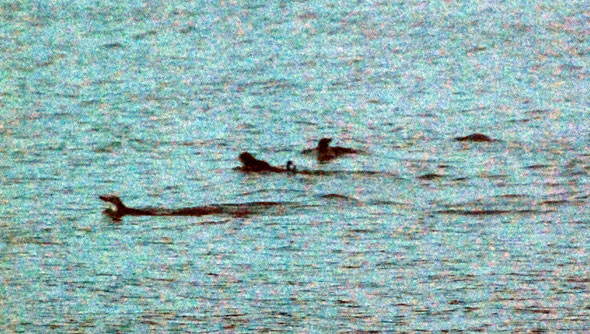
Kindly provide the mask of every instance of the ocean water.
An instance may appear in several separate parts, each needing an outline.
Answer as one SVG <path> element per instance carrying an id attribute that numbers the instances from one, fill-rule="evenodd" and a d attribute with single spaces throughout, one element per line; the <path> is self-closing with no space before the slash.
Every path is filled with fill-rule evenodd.
<path id="1" fill-rule="evenodd" d="M 590 7 L 586 1 L 379 2 L 309 1 L 248 2 L 240 1 L 32 1 L 0 0 L 0 332 L 311 332 L 480 331 L 581 332 L 590 330 L 590 206 L 590 53 Z M 215 215 L 199 217 L 124 217 L 118 222 L 103 214 L 102 194 L 117 194 L 128 206 L 178 208 L 220 203 L 276 202 L 282 205 L 248 215 Z M 242 150 L 278 166 L 292 159 L 300 170 L 325 171 L 320 175 L 248 175 L 235 170 Z M 322 164 L 299 152 L 330 136 L 336 144 L 366 151 Z M 456 142 L 452 138 L 478 132 L 499 140 L 491 143 Z"/>

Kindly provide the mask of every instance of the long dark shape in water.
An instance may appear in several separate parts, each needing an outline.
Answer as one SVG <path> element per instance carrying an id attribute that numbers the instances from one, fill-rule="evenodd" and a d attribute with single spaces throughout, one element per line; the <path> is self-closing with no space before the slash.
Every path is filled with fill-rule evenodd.
<path id="1" fill-rule="evenodd" d="M 284 205 L 287 203 L 271 202 L 254 202 L 239 204 L 221 204 L 193 207 L 173 209 L 163 208 L 137 208 L 127 207 L 118 196 L 108 195 L 102 195 L 98 198 L 115 206 L 115 210 L 108 208 L 102 212 L 116 220 L 120 220 L 120 218 L 127 215 L 134 216 L 200 216 L 220 214 L 228 214 L 234 216 L 241 217 L 258 212 L 267 207 Z"/>
<path id="2" fill-rule="evenodd" d="M 332 140 L 331 138 L 323 138 L 319 140 L 318 144 L 315 148 L 307 149 L 300 152 L 304 154 L 317 153 L 317 160 L 320 162 L 326 162 L 333 159 L 345 154 L 355 154 L 363 152 L 355 149 L 337 146 L 333 147 L 329 145 Z"/>
<path id="3" fill-rule="evenodd" d="M 455 137 L 454 139 L 458 141 L 462 141 L 479 142 L 491 142 L 495 141 L 495 140 L 483 134 L 479 133 L 475 133 L 467 136 L 461 137 Z"/>
<path id="4" fill-rule="evenodd" d="M 248 152 L 244 152 L 239 155 L 239 159 L 244 166 L 233 168 L 246 173 L 284 173 L 317 176 L 342 175 L 387 175 L 396 176 L 395 174 L 377 171 L 334 171 L 312 170 L 298 170 L 292 161 L 287 161 L 286 168 L 276 167 L 271 165 L 265 161 L 256 159 L 253 155 Z"/>

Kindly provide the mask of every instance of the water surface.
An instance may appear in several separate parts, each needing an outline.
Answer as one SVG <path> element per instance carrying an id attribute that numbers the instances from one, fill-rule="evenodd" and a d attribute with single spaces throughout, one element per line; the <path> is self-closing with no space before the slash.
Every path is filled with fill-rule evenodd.
<path id="1" fill-rule="evenodd" d="M 590 317 L 588 208 L 590 156 L 588 5 L 582 1 L 538 1 L 533 5 L 483 1 L 468 5 L 449 2 L 300 2 L 257 3 L 184 1 L 172 4 L 158 1 L 87 1 L 0 2 L 0 276 L 0 328 L 6 332 L 197 332 L 234 331 L 323 332 L 346 331 L 585 331 Z M 125 217 L 118 223 L 105 216 L 98 194 L 118 194 L 129 206 L 189 207 L 216 203 L 285 202 L 284 208 L 238 217 L 228 215 L 197 217 Z M 326 171 L 321 175 L 248 175 L 232 170 L 243 150 L 279 166 L 292 159 L 301 169 Z M 320 164 L 299 152 L 322 137 L 333 137 L 335 145 L 359 148 L 369 153 Z M 462 143 L 451 138 L 481 132 L 499 140 L 491 143 Z"/>

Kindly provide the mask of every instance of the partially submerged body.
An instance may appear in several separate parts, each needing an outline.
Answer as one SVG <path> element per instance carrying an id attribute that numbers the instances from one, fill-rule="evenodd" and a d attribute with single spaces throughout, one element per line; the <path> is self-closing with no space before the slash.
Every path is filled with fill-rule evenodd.
<path id="1" fill-rule="evenodd" d="M 223 213 L 223 209 L 218 206 L 205 206 L 186 208 L 175 209 L 157 208 L 131 208 L 126 206 L 118 196 L 108 196 L 102 195 L 98 198 L 115 205 L 115 210 L 109 209 L 104 210 L 104 213 L 112 217 L 121 217 L 126 215 L 139 216 L 199 216 Z"/>
<path id="2" fill-rule="evenodd" d="M 240 217 L 259 212 L 269 207 L 289 204 L 288 203 L 272 202 L 255 202 L 236 204 L 220 204 L 173 209 L 165 208 L 135 208 L 127 207 L 118 196 L 112 196 L 102 195 L 98 198 L 115 206 L 114 210 L 110 208 L 104 210 L 103 213 L 118 221 L 122 217 L 127 215 L 134 216 L 200 216 L 221 214 L 225 214 Z"/>
<path id="3" fill-rule="evenodd" d="M 454 139 L 458 141 L 481 142 L 491 142 L 495 141 L 495 140 L 483 134 L 479 133 L 475 133 L 470 135 L 462 137 L 455 137 Z"/>
<path id="4" fill-rule="evenodd" d="M 263 172 L 282 173 L 286 172 L 291 173 L 296 173 L 296 167 L 291 161 L 287 161 L 286 168 L 283 168 L 272 166 L 266 161 L 256 159 L 253 155 L 248 152 L 244 152 L 239 155 L 239 159 L 243 166 L 236 168 L 243 172 Z"/>
<path id="5" fill-rule="evenodd" d="M 362 151 L 354 149 L 342 147 L 337 146 L 333 147 L 329 145 L 332 140 L 331 138 L 322 138 L 318 143 L 318 145 L 314 148 L 304 150 L 300 153 L 307 154 L 316 154 L 318 162 L 326 162 L 345 154 L 355 154 L 362 153 Z"/>

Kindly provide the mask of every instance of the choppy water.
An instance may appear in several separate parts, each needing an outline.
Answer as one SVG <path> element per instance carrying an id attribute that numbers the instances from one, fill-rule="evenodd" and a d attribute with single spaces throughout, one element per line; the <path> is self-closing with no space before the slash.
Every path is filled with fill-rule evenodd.
<path id="1" fill-rule="evenodd" d="M 501 1 L 478 1 L 468 5 L 451 2 L 361 2 L 311 1 L 267 3 L 205 2 L 32 1 L 2 1 L 0 7 L 0 328 L 4 332 L 72 332 L 353 331 L 582 331 L 590 329 L 589 137 L 590 111 L 589 43 L 590 9 L 586 1 L 539 1 L 527 5 Z M 128 205 L 179 208 L 213 203 L 284 202 L 284 207 L 247 216 L 165 217 L 125 217 L 118 223 L 101 214 L 106 205 L 97 198 L 98 194 L 118 193 Z M 322 175 L 246 175 L 231 169 L 238 165 L 237 154 L 246 150 L 279 166 L 290 158 L 302 169 L 333 171 Z M 334 144 L 364 149 L 369 153 L 322 164 L 297 153 L 323 137 L 334 137 Z M 479 131 L 501 141 L 490 143 L 459 143 L 451 138 Z"/>

